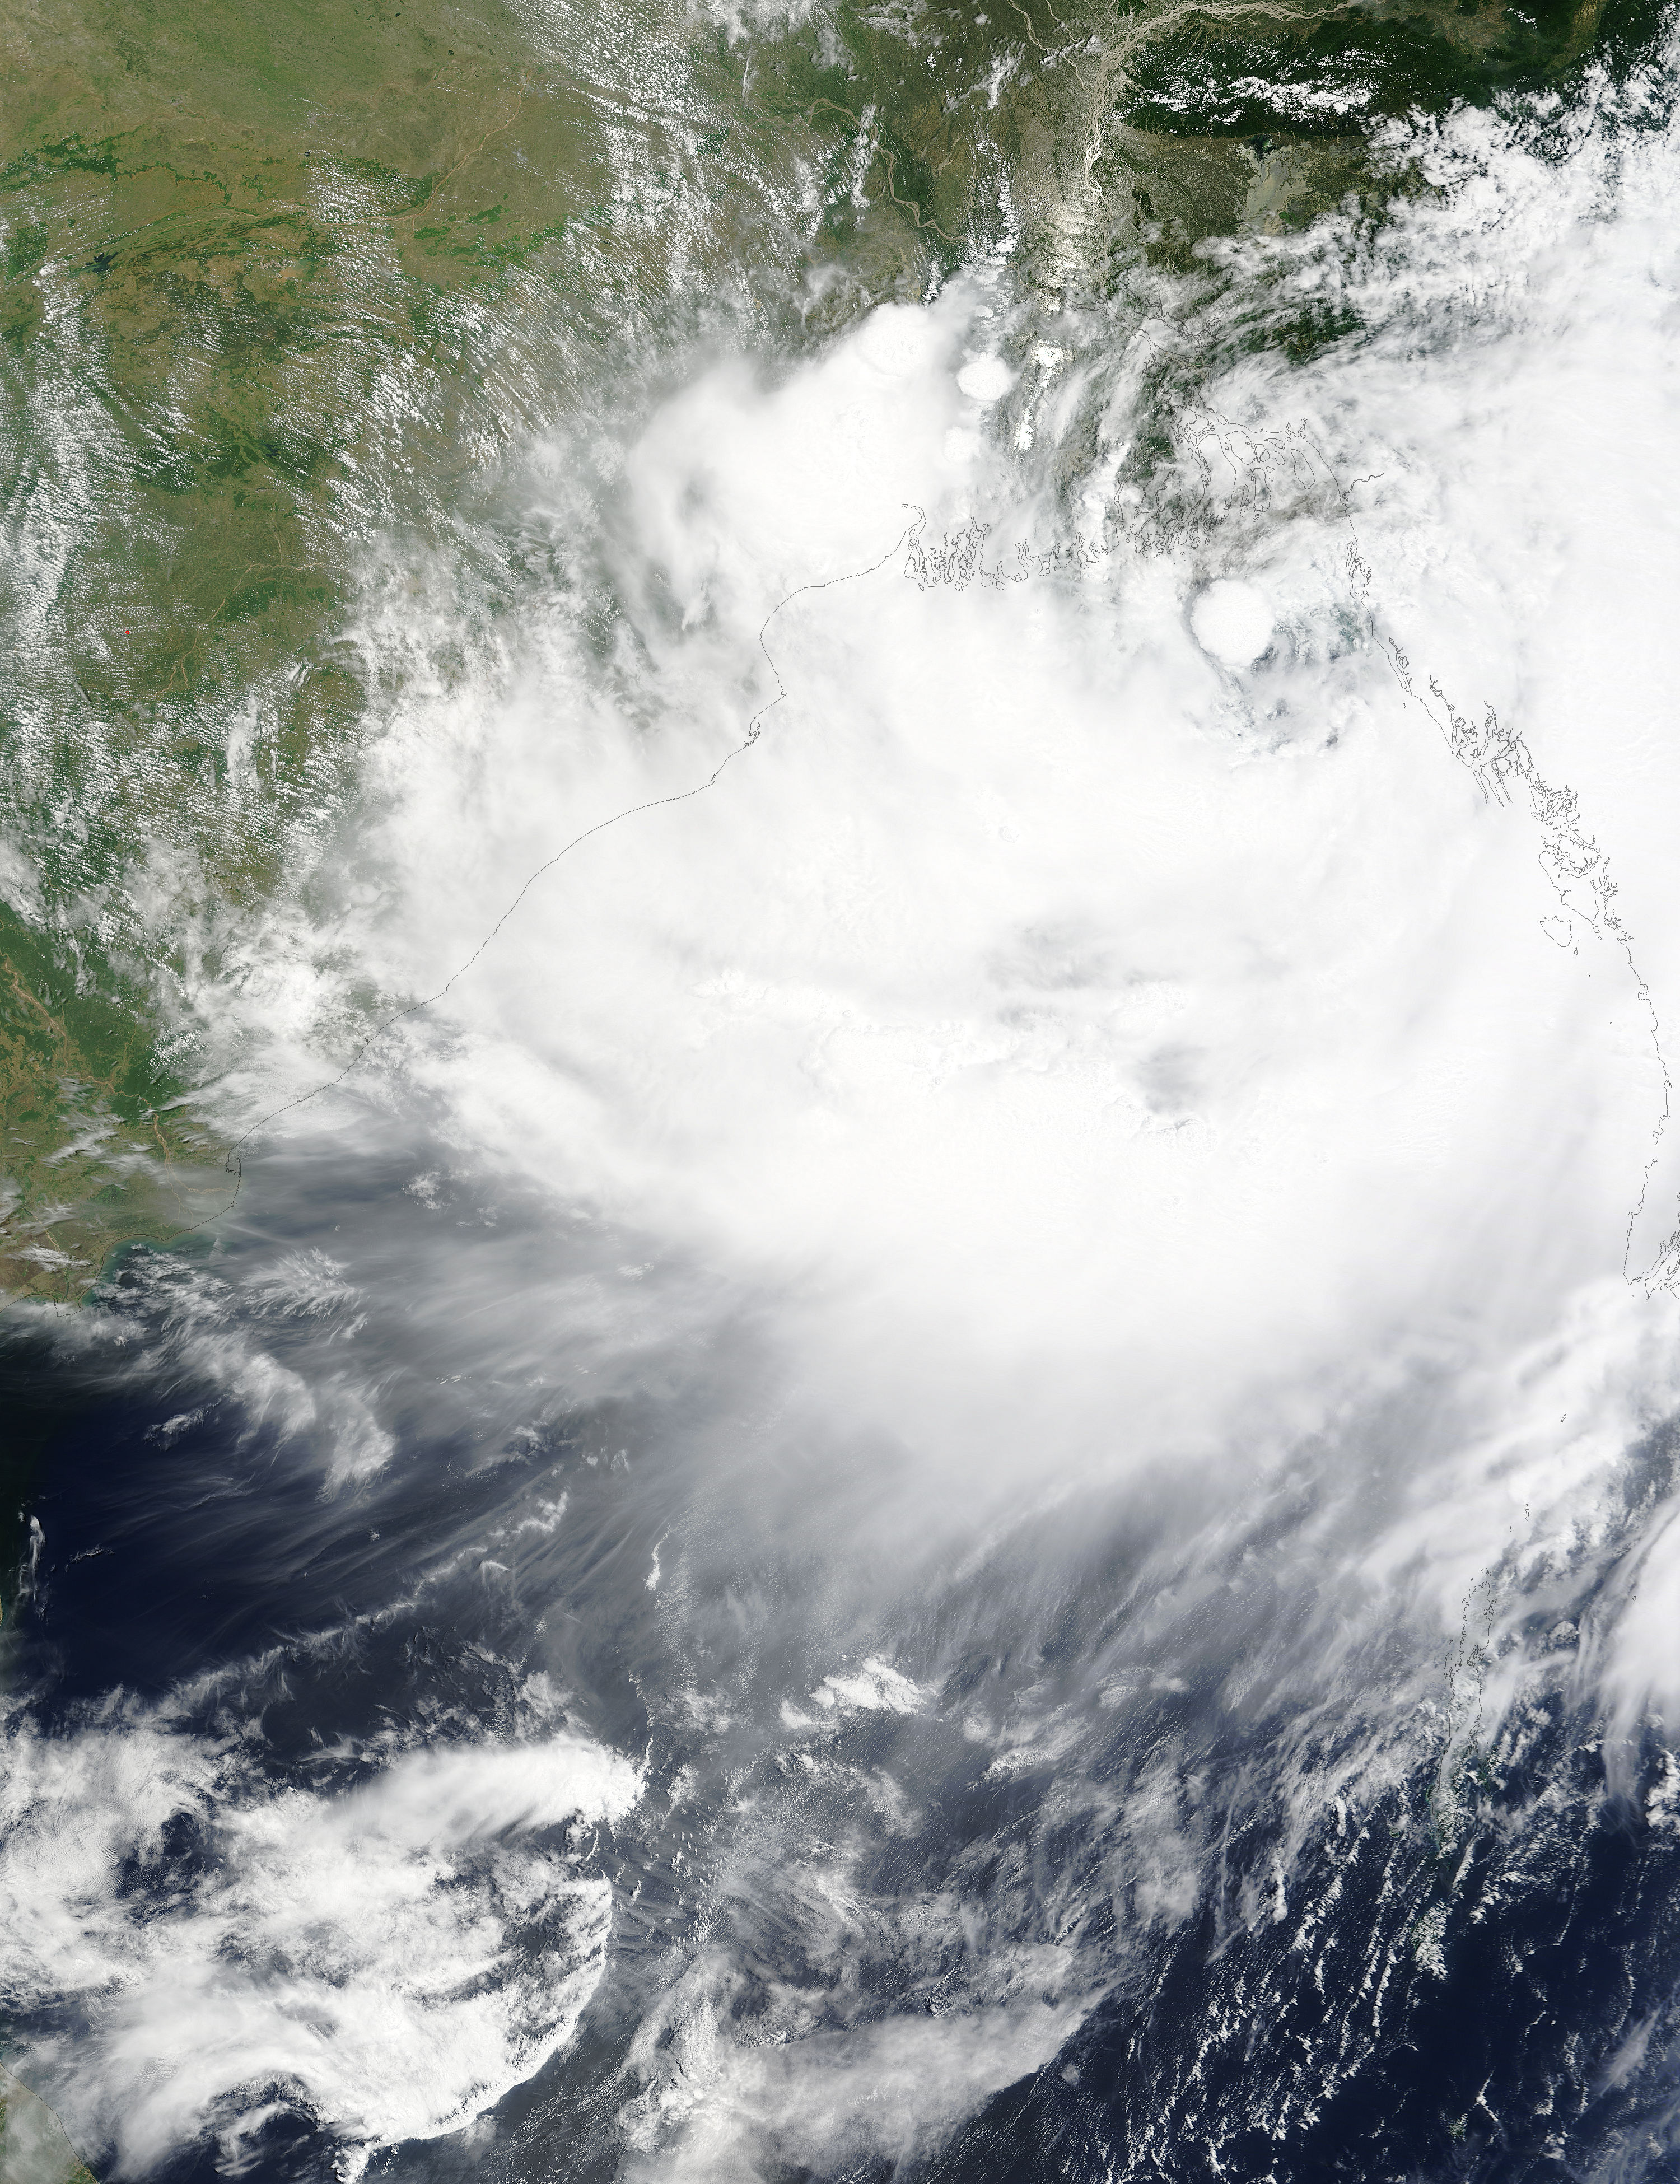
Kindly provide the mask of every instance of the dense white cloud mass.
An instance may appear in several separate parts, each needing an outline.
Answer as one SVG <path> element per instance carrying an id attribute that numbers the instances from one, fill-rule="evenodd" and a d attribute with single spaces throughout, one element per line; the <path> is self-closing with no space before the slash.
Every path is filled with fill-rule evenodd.
<path id="1" fill-rule="evenodd" d="M 136 1709 L 70 1740 L 46 1740 L 19 1726 L 7 1739 L 0 1893 L 9 1942 L 4 1991 L 13 2011 L 66 1997 L 82 2019 L 40 2053 L 80 2137 L 113 2144 L 125 2169 L 143 2171 L 215 2117 L 236 2170 L 240 2144 L 284 2105 L 323 2112 L 353 2147 L 456 2127 L 526 2075 L 568 2033 L 601 1975 L 610 1919 L 608 1884 L 573 1876 L 561 1828 L 627 1812 L 639 1786 L 626 1763 L 567 1735 L 523 1745 L 410 1752 L 337 1797 L 264 1784 L 248 1754 L 186 1734 L 179 1724 Z M 147 1884 L 162 1878 L 162 1911 Z"/>
<path id="2" fill-rule="evenodd" d="M 1531 251 L 1521 309 L 1506 307 L 1521 231 L 1492 242 L 1478 317 L 1442 357 L 1400 364 L 1398 332 L 1288 386 L 1238 374 L 1204 393 L 1211 416 L 1243 409 L 1270 438 L 1195 426 L 1184 443 L 1212 454 L 1215 502 L 1240 503 L 1254 458 L 1304 411 L 1349 500 L 1368 582 L 1350 579 L 1343 507 L 1324 490 L 1143 556 L 1121 535 L 1081 575 L 922 588 L 890 549 L 912 505 L 933 536 L 1007 500 L 1009 474 L 947 460 L 973 375 L 975 296 L 882 314 L 822 361 L 765 389 L 732 366 L 708 374 L 654 420 L 628 458 L 616 555 L 647 660 L 615 705 L 577 658 L 564 618 L 505 677 L 415 710 L 393 735 L 385 859 L 412 880 L 376 946 L 389 989 L 433 989 L 506 906 L 509 882 L 604 819 L 705 782 L 770 697 L 758 628 L 787 693 L 711 788 L 595 832 L 542 879 L 448 1000 L 459 1043 L 417 1067 L 449 1099 L 465 1139 L 746 1284 L 774 1290 L 793 1381 L 816 1407 L 892 1433 L 907 1475 L 934 1499 L 1228 1446 L 1232 1421 L 1293 1432 L 1444 1327 L 1490 1359 L 1540 1336 L 1577 1292 L 1614 1280 L 1666 1089 L 1633 977 L 1616 944 L 1562 912 L 1526 794 L 1493 802 L 1393 673 L 1394 647 L 1438 717 L 1495 708 L 1626 872 L 1616 827 L 1640 798 L 1649 668 L 1603 643 L 1608 705 L 1533 686 L 1547 647 L 1578 664 L 1596 615 L 1564 571 L 1595 549 L 1567 502 L 1544 520 L 1577 404 L 1571 332 L 1594 281 L 1619 294 L 1641 245 L 1613 221 L 1587 235 L 1599 263 Z M 1419 265 L 1462 246 L 1467 212 L 1457 198 L 1400 230 Z M 1645 535 L 1605 500 L 1652 491 L 1643 461 L 1600 485 L 1596 524 Z M 1542 185 L 1526 154 L 1505 149 L 1492 182 L 1520 203 Z M 1654 930 L 1639 967 L 1660 1006 L 1675 939 Z M 986 549 L 999 566 L 1036 519 L 1029 504 Z M 1412 328 L 1386 265 L 1375 301 Z M 1672 1228 L 1672 1194 L 1660 1175 L 1652 1217 Z"/>
<path id="3" fill-rule="evenodd" d="M 1191 627 L 1199 644 L 1216 660 L 1231 669 L 1251 667 L 1271 647 L 1274 628 L 1272 611 L 1263 594 L 1254 586 L 1237 579 L 1221 578 L 1211 582 L 1194 596 L 1190 610 Z"/>
<path id="4" fill-rule="evenodd" d="M 1596 116 L 1555 157 L 1493 117 L 1462 115 L 1416 147 L 1439 189 L 1397 208 L 1368 248 L 1340 226 L 1227 252 L 1227 298 L 1044 331 L 996 274 L 869 321 L 776 380 L 710 362 L 637 431 L 601 510 L 576 496 L 572 450 L 535 460 L 522 490 L 567 579 L 492 643 L 433 571 L 370 587 L 363 641 L 403 687 L 381 747 L 362 895 L 248 985 L 251 1016 L 294 1045 L 337 1005 L 344 962 L 384 994 L 447 997 L 382 1042 L 356 1081 L 424 1107 L 463 1173 L 560 1209 L 547 1262 L 439 1210 L 436 1240 L 403 1265 L 403 1362 L 362 1373 L 348 1306 L 317 1391 L 258 1341 L 190 1326 L 192 1371 L 316 1449 L 325 1491 L 371 1494 L 403 1452 L 382 1413 L 399 1379 L 618 1403 L 694 1387 L 694 1418 L 648 1462 L 626 1630 L 683 1663 L 672 1697 L 629 1670 L 650 1719 L 716 1742 L 661 1790 L 674 1830 L 706 1774 L 729 1827 L 681 1971 L 643 2010 L 614 2098 L 627 2175 L 696 2180 L 926 2152 L 990 2092 L 1048 2064 L 1145 1937 L 1193 1918 L 1212 1831 L 1189 1761 L 1090 1759 L 1123 1709 L 1217 1675 L 1235 1713 L 1364 1678 L 1345 1751 L 1282 1737 L 1275 1872 L 1243 1900 L 1253 1926 L 1297 1916 L 1293 1863 L 1329 1809 L 1354 1860 L 1358 1806 L 1439 1752 L 1444 1841 L 1466 1741 L 1518 1716 L 1561 1631 L 1613 1735 L 1679 1699 L 1680 1525 L 1629 1485 L 1629 1452 L 1680 1398 L 1672 1262 L 1680 1150 L 1666 1072 L 1680 1047 L 1671 601 L 1680 589 L 1672 146 Z M 554 1831 L 575 1814 L 629 1819 L 641 1780 L 626 1761 L 571 1739 L 402 1752 L 353 1790 L 265 1788 L 231 1753 L 139 1714 L 15 1748 L 5 1881 L 18 1991 L 79 1996 L 85 2044 L 58 2061 L 58 2095 L 136 2172 L 209 2120 L 236 2137 L 273 2084 L 359 2146 L 457 2128 L 564 2040 L 602 1971 L 610 1919 L 702 1853 L 650 1852 L 635 1884 L 570 1877 Z M 1109 1832 L 976 1907 L 963 1862 L 886 1887 L 869 1857 L 923 1829 L 937 1750 L 971 1791 L 1049 1770 L 1056 1819 Z M 1112 1535 L 1128 1540 L 1131 1625 L 1101 1628 L 1073 1668 L 1009 1685 L 1001 1663 L 1043 1608 L 1030 1571 Z M 1267 286 L 1346 305 L 1361 330 L 1298 370 L 1229 358 L 1227 299 Z M 545 1488 L 458 1557 L 527 1602 L 562 1602 L 566 1501 Z M 121 1875 L 191 1808 L 220 1859 L 142 1920 Z M 1178 467 L 1146 498 L 1123 468 L 1152 402 L 1169 404 Z M 249 1290 L 253 1323 L 316 1310 L 295 1258 Z M 151 2081 L 140 2063 L 163 2020 L 193 2066 Z M 885 2011 L 858 1968 L 887 1964 L 915 2006 Z M 820 1796 L 848 1819 L 818 1856 L 808 1817 Z M 1291 1608 L 1260 1638 L 1260 1568 Z M 1361 1647 L 1403 1630 L 1383 1681 Z M 430 1167 L 409 1188 L 426 1209 L 448 1197 Z M 748 1722 L 776 1777 L 752 1786 Z M 577 602 L 612 593 L 610 637 Z M 1070 486 L 1059 449 L 1095 448 Z"/>

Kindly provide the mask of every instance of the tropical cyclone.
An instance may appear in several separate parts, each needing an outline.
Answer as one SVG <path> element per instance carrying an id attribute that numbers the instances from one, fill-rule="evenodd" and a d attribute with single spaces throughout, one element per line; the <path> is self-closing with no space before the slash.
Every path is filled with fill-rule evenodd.
<path id="1" fill-rule="evenodd" d="M 196 1228 L 212 1200 L 197 1173 L 229 1135 L 209 1095 L 248 1038 L 228 1001 L 267 946 L 274 905 L 303 899 L 331 933 L 341 834 L 359 805 L 365 743 L 386 704 L 364 641 L 370 571 L 409 540 L 446 543 L 473 566 L 487 604 L 518 582 L 518 550 L 485 536 L 502 461 L 565 406 L 608 431 L 621 392 L 697 334 L 730 339 L 766 322 L 797 351 L 887 298 L 914 296 L 1004 237 L 1023 272 L 1076 287 L 1104 279 L 1115 250 L 1188 268 L 1199 241 L 1255 220 L 1299 226 L 1349 189 L 1388 190 L 1358 133 L 1393 108 L 1567 64 L 1583 28 L 1551 42 L 1513 11 L 1182 5 L 1055 14 L 1040 0 L 988 19 L 937 7 L 900 23 L 842 4 L 823 28 L 764 20 L 731 41 L 654 6 L 633 16 L 640 75 L 625 82 L 626 25 L 602 13 L 557 42 L 534 14 L 421 4 L 323 16 L 305 0 L 163 15 L 135 61 L 117 8 L 37 10 L 6 51 L 14 98 L 0 143 L 8 441 L 18 464 L 4 511 L 8 577 L 0 615 L 15 671 L 7 703 L 0 1084 L 8 1148 L 0 1289 L 67 1299 L 86 1290 L 113 1245 Z M 1286 84 L 1328 34 L 1366 81 L 1353 134 L 1295 125 Z M 343 1051 L 404 998 L 351 993 L 298 1038 Z M 1185 114 L 1171 85 L 1192 58 L 1203 81 L 1247 86 L 1217 126 Z"/>
<path id="2" fill-rule="evenodd" d="M 1580 774 L 1406 627 L 1380 559 L 1405 519 L 1340 475 L 1366 462 L 1350 381 L 1389 249 L 1411 270 L 1455 189 L 1428 119 L 1509 87 L 1577 97 L 1597 18 L 1462 8 L 830 9 L 764 20 L 271 2 L 165 16 L 141 53 L 115 11 L 60 9 L 17 50 L 3 155 L 8 499 L 0 1027 L 8 1289 L 72 1300 L 122 1244 L 202 1241 L 245 1147 L 293 1118 L 228 1265 L 142 1251 L 40 1370 L 106 1408 L 66 1510 L 60 1645 L 86 1680 L 47 1734 L 19 1702 L 4 1853 L 20 1922 L 7 2001 L 95 2130 L 139 2165 L 257 2144 L 280 2106 L 338 2161 L 526 2099 L 670 2175 L 755 2161 L 919 2161 L 1026 2071 L 1039 2103 L 974 2125 L 975 2175 L 1017 2125 L 1167 2165 L 1188 2143 L 1231 2166 L 1368 2088 L 1478 1944 L 1526 1948 L 1524 1858 L 1560 1888 L 1605 1802 L 1615 1763 L 1666 1829 L 1673 1756 L 1591 1763 L 1570 1663 L 1591 1655 L 1625 1730 L 1666 1672 L 1661 1449 L 1618 1467 L 1667 1386 L 1637 1297 L 1593 1282 L 1603 1179 L 1651 1121 L 1580 995 L 1598 946 L 1658 1028 Z M 1049 1517 L 947 1571 L 938 1552 L 988 1501 L 1147 1461 L 1239 1413 L 1243 1463 L 1154 1547 L 1133 1518 L 1065 1549 Z M 798 492 L 843 502 L 883 433 L 926 417 L 911 508 L 854 543 L 789 516 Z M 1054 637 L 1108 582 L 1143 679 L 1117 707 L 1114 644 L 1059 715 Z M 236 1984 L 248 2007 L 196 2076 L 135 2041 L 127 1975 L 197 2025 Z M 1658 1284 L 1674 1253 L 1664 1054 L 1645 1040 L 1665 1103 L 1626 1271 Z M 134 1612 L 102 1558 L 208 1507 L 214 1567 L 183 1549 Z M 1455 760 L 1358 727 L 1394 682 Z M 1527 827 L 1555 901 L 1506 953 L 1502 896 L 1534 881 Z M 533 1767 L 587 1749 L 605 1786 L 527 1802 Z M 804 389 L 851 376 L 832 440 L 786 427 Z M 595 2008 L 574 2083 L 511 2094 Z M 19 2091 L 7 2126 L 61 2184 L 69 2158 Z M 1382 1047 L 1388 972 L 1440 1036 Z M 1301 1410 L 1254 1390 L 1304 1323 Z M 1472 1170 L 1505 1256 L 1454 1234 Z M 1405 2150 L 1483 2129 L 1467 2088 Z M 1532 1053 L 1558 1105 L 1489 1099 Z M 392 1134 L 313 1099 L 352 1074 Z M 1044 779 L 1061 783 L 1047 849 L 1019 823 Z M 608 1725 L 562 1753 L 550 1716 L 576 1703 Z M 1010 600 L 1026 633 L 1020 664 L 978 617 Z M 1268 592 L 1266 553 L 1294 539 L 1296 597 Z M 389 1919 L 342 1890 L 348 1842 Z M 1510 150 L 1455 115 L 1466 163 Z M 1541 2013 L 1510 2050 L 1552 2068 Z M 889 1596 L 916 1540 L 915 1613 Z M 1147 1396 L 1190 1394 L 1155 1434 Z"/>

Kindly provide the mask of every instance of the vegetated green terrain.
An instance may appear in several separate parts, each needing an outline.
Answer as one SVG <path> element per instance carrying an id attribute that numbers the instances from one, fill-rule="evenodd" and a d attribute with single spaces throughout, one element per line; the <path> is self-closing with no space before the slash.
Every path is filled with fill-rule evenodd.
<path id="1" fill-rule="evenodd" d="M 90 2172 L 73 2150 L 55 2114 L 8 2071 L 0 2067 L 0 2184 L 93 2184 Z"/>
<path id="2" fill-rule="evenodd" d="M 846 0 L 754 25 L 641 0 L 583 8 L 482 0 L 36 0 L 0 27 L 0 617 L 8 666 L 0 704 L 0 1293 L 72 1300 L 115 1244 L 200 1223 L 230 1188 L 190 1096 L 226 1058 L 207 1034 L 203 996 L 239 975 L 265 901 L 329 888 L 370 722 L 392 696 L 356 635 L 371 568 L 462 538 L 459 518 L 508 449 L 560 423 L 617 415 L 678 343 L 715 328 L 770 355 L 796 351 L 886 297 L 919 297 L 976 251 L 1012 239 L 1021 275 L 1046 293 L 1102 292 L 1138 268 L 1193 269 L 1209 237 L 1303 223 L 1349 196 L 1376 205 L 1396 180 L 1367 145 L 1373 120 L 1566 71 L 1593 43 L 1600 3 L 1523 14 L 1491 0 L 1294 7 L 1285 0 L 1152 0 L 1132 8 L 1031 0 Z"/>
<path id="3" fill-rule="evenodd" d="M 214 1162 L 216 1148 L 175 1102 L 181 1095 L 160 1056 L 144 991 L 108 972 L 103 987 L 85 975 L 89 950 L 32 925 L 0 903 L 0 1116 L 4 1118 L 6 1173 L 0 1188 L 7 1278 L 14 1292 L 50 1297 L 74 1295 L 91 1284 L 109 1251 L 125 1242 L 176 1232 L 201 1220 L 228 1196 L 231 1183 Z"/>

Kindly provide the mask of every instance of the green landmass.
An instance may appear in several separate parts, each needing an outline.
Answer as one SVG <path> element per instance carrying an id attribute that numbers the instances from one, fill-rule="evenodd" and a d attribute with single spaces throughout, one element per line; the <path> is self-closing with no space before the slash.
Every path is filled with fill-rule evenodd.
<path id="1" fill-rule="evenodd" d="M 55 2114 L 10 2073 L 0 2067 L 0 2184 L 93 2184 L 92 2174 L 72 2148 Z"/>
<path id="2" fill-rule="evenodd" d="M 125 1243 L 176 1234 L 210 1217 L 231 1196 L 231 1180 L 220 1165 L 215 1143 L 194 1119 L 161 1051 L 143 989 L 130 987 L 72 936 L 40 930 L 0 901 L 0 1141 L 4 1146 L 4 1175 L 0 1183 L 0 1279 L 11 1295 L 69 1302 L 91 1286 L 110 1253 Z"/>

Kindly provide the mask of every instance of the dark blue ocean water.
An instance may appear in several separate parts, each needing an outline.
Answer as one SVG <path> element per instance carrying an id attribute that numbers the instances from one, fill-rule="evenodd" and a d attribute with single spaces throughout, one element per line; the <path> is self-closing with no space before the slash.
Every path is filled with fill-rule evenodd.
<path id="1" fill-rule="evenodd" d="M 39 1547 L 8 1636 L 13 1717 L 69 1748 L 120 1708 L 246 1755 L 227 1797 L 248 1808 L 256 1781 L 328 1799 L 378 1780 L 395 1752 L 487 1746 L 515 1736 L 531 1675 L 548 1679 L 568 1725 L 643 1771 L 635 1808 L 590 1830 L 573 1871 L 614 1891 L 606 1970 L 576 2032 L 476 2130 L 372 2150 L 381 2175 L 575 2179 L 698 2173 L 626 2125 L 627 2110 L 707 2013 L 714 2042 L 787 2049 L 790 1994 L 809 2052 L 865 2075 L 936 2026 L 992 2007 L 1077 2008 L 1046 2057 L 960 2114 L 891 2140 L 843 2127 L 820 2148 L 765 2094 L 747 2101 L 722 2168 L 769 2179 L 978 2180 L 1664 2177 L 1674 2173 L 1680 1836 L 1649 1802 L 1659 1747 L 1606 1756 L 1589 1698 L 1560 1674 L 1450 1751 L 1416 1703 L 1438 1671 L 1401 1624 L 1375 1624 L 1316 1674 L 1345 1611 L 1332 1570 L 1296 1551 L 1321 1497 L 1311 1468 L 1211 1540 L 1193 1499 L 1113 1500 L 1027 1521 L 965 1571 L 821 1570 L 822 1540 L 718 1479 L 714 1451 L 751 1424 L 759 1353 L 748 1313 L 603 1365 L 587 1301 L 638 1256 L 630 1240 L 458 1179 L 415 1195 L 414 1155 L 345 1163 L 322 1149 L 248 1197 L 213 1249 L 131 1255 L 81 1318 L 9 1325 L 0 1340 L 0 1413 Z M 325 2178 L 342 2163 L 342 2131 L 300 2082 L 250 2055 L 158 2173 Z M 214 1789 L 181 1806 L 111 1880 L 135 1925 L 197 1918 L 230 1844 Z M 98 2055 L 112 2034 L 97 1986 L 51 1994 L 50 1975 L 13 1987 L 14 2050 Z M 887 1652 L 928 1696 L 918 1711 L 842 1704 L 790 1732 L 786 1696 Z M 975 1714 L 1057 1725 L 1002 1772 L 976 1757 Z M 1672 1460 L 1662 1432 L 1632 1459 L 1628 1526 Z M 799 1883 L 844 1844 L 848 1910 Z M 390 1438 L 382 1459 L 331 1482 L 370 1418 Z M 704 2001 L 671 2003 L 704 1960 L 715 1972 Z M 264 2111 L 231 2153 L 227 2115 Z M 155 2070 L 178 2068 L 160 2020 Z"/>

